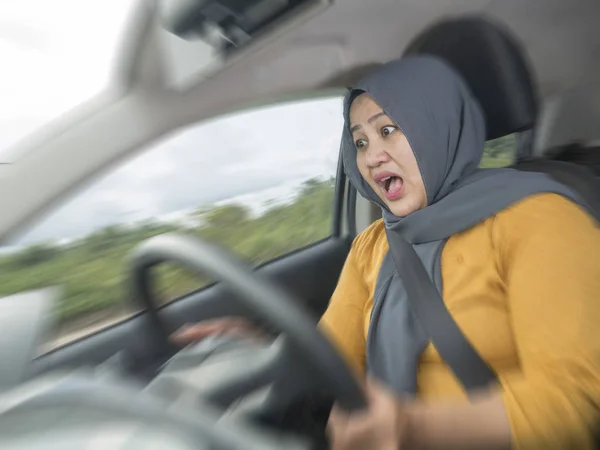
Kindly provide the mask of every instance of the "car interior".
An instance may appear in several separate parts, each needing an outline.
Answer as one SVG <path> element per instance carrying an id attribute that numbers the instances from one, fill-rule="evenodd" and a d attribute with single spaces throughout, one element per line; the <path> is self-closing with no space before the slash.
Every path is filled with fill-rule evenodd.
<path id="1" fill-rule="evenodd" d="M 18 143 L 0 168 L 0 191 L 15 194 L 0 197 L 0 243 L 7 244 L 29 229 L 94 177 L 110 170 L 150 142 L 187 125 L 258 105 L 270 104 L 287 99 L 339 95 L 367 70 L 402 55 L 432 54 L 448 62 L 462 75 L 485 112 L 488 141 L 514 134 L 517 138 L 512 168 L 546 173 L 577 191 L 600 217 L 599 143 L 600 93 L 598 86 L 600 37 L 596 29 L 600 3 L 593 0 L 426 1 L 288 0 L 137 1 L 116 62 L 114 89 Z M 380 216 L 379 208 L 358 196 L 347 181 L 340 161 L 336 171 L 330 236 L 253 268 L 219 245 L 176 233 L 160 234 L 142 242 L 127 256 L 127 298 L 138 313 L 40 354 L 38 346 L 51 326 L 49 308 L 63 293 L 53 286 L 7 296 L 0 301 L 0 324 L 8 337 L 0 346 L 3 365 L 0 369 L 0 448 L 47 448 L 50 438 L 57 448 L 76 448 L 92 436 L 113 437 L 111 448 L 207 448 L 222 449 L 327 448 L 324 427 L 333 400 L 352 410 L 366 404 L 359 382 L 330 342 L 314 328 L 327 306 L 354 237 Z M 231 315 L 244 317 L 264 328 L 271 337 L 265 345 L 219 335 L 181 349 L 168 337 L 186 323 Z M 157 304 L 152 268 L 166 262 L 178 264 L 195 273 L 207 273 L 218 281 L 166 304 Z M 208 65 L 195 56 L 209 48 L 216 56 Z M 55 418 L 69 410 L 63 421 Z"/>

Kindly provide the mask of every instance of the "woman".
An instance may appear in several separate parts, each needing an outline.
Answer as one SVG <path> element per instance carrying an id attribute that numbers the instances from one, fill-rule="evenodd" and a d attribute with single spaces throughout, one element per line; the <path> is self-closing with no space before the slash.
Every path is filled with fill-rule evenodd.
<path id="1" fill-rule="evenodd" d="M 459 76 L 443 62 L 432 57 L 410 57 L 384 65 L 356 85 L 345 98 L 345 125 L 341 151 L 347 176 L 362 196 L 380 205 L 384 218 L 374 223 L 355 239 L 327 311 L 321 321 L 321 327 L 338 345 L 350 363 L 366 376 L 365 390 L 370 402 L 367 412 L 349 414 L 334 408 L 329 422 L 333 449 L 418 449 L 499 449 L 583 449 L 592 447 L 593 428 L 599 422 L 600 378 L 600 337 L 596 330 L 600 312 L 600 235 L 595 223 L 574 194 L 544 175 L 504 169 L 478 170 L 484 147 L 485 129 L 482 111 Z M 459 382 L 440 358 L 415 317 L 387 249 L 386 229 L 396 232 L 412 244 L 444 298 L 444 302 L 464 334 L 498 375 L 500 383 L 467 399 Z M 239 325 L 221 322 L 196 327 L 179 334 L 181 340 L 195 339 L 222 327 L 239 329 Z"/>

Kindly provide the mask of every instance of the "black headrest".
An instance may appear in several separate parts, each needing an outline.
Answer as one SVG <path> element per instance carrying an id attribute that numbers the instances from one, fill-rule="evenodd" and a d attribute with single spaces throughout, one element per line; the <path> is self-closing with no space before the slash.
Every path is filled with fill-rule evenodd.
<path id="1" fill-rule="evenodd" d="M 480 17 L 468 17 L 438 22 L 419 35 L 409 44 L 405 54 L 433 54 L 445 60 L 461 73 L 484 110 L 487 128 L 487 139 L 492 139 L 532 128 L 536 121 L 538 106 L 537 94 L 523 49 L 512 33 L 500 25 L 486 18 Z"/>

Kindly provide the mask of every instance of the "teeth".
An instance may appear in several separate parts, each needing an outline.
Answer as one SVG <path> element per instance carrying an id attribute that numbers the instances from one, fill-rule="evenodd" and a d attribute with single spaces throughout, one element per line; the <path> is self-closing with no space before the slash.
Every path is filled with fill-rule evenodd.
<path id="1" fill-rule="evenodd" d="M 393 177 L 389 176 L 384 178 L 383 178 L 379 181 L 381 182 L 385 182 Z"/>

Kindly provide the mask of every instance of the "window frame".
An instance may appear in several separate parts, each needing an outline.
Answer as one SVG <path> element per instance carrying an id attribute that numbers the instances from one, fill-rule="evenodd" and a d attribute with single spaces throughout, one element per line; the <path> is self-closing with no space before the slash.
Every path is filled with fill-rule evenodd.
<path id="1" fill-rule="evenodd" d="M 353 190 L 347 182 L 340 153 L 338 155 L 331 212 L 332 216 L 329 234 L 325 237 L 256 265 L 251 266 L 253 270 L 258 270 L 311 249 L 333 239 L 340 239 L 346 234 L 348 228 L 355 229 L 354 215 L 346 205 L 345 201 L 351 199 Z M 80 183 L 76 184 L 48 209 L 40 213 L 23 228 L 20 233 L 16 233 L 10 241 L 19 240 L 49 218 L 63 207 L 81 196 L 85 195 L 97 183 L 101 182 L 123 166 L 135 160 L 140 156 L 153 150 L 152 143 L 147 143 L 132 151 L 127 155 L 108 165 Z M 135 319 L 144 313 L 143 309 L 131 308 L 120 317 L 116 317 L 106 325 L 83 334 L 56 346 L 50 345 L 58 336 L 54 336 L 48 343 L 48 348 L 39 356 L 44 356 L 103 332 Z M 326 97 L 339 98 L 335 95 L 327 96 L 320 95 L 294 99 L 287 99 L 258 106 L 241 108 L 237 111 L 219 115 L 180 127 L 165 134 L 158 141 L 164 139 L 168 140 L 170 135 L 197 126 L 224 118 L 237 113 L 241 114 L 264 107 L 274 107 L 313 100 L 320 100 Z M 186 299 L 216 286 L 220 281 L 211 281 L 199 287 L 171 299 L 158 306 L 158 309 L 162 309 L 182 300 Z M 124 296 L 124 304 L 127 296 Z"/>

